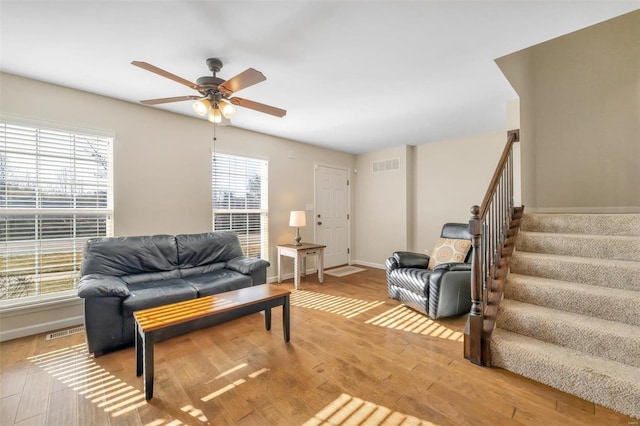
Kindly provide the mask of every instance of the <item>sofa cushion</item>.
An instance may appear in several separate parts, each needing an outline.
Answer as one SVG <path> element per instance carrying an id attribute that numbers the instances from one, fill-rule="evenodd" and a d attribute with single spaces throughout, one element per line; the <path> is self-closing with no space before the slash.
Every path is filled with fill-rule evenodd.
<path id="1" fill-rule="evenodd" d="M 126 317 L 131 317 L 134 311 L 178 302 L 193 299 L 197 297 L 197 290 L 180 278 L 157 281 L 151 281 L 130 285 L 129 288 L 130 295 L 123 301 L 123 315 Z"/>
<path id="2" fill-rule="evenodd" d="M 420 268 L 400 268 L 392 271 L 391 272 L 388 277 L 388 283 L 405 289 L 413 293 L 423 295 L 428 298 L 428 289 L 429 275 L 433 272 L 426 269 Z"/>
<path id="3" fill-rule="evenodd" d="M 444 238 L 440 237 L 436 242 L 433 253 L 430 258 L 428 267 L 431 271 L 438 265 L 444 263 L 463 263 L 465 260 L 471 244 L 469 240 L 463 239 L 454 239 Z"/>
<path id="4" fill-rule="evenodd" d="M 204 274 L 216 271 L 224 268 L 226 263 L 224 262 L 218 262 L 211 264 L 188 268 L 183 268 L 179 269 L 180 275 L 182 277 L 188 277 L 188 276 Z"/>
<path id="5" fill-rule="evenodd" d="M 169 271 L 153 272 L 136 274 L 121 276 L 120 278 L 125 282 L 130 285 L 150 281 L 158 281 L 177 278 L 180 278 L 180 272 L 177 268 L 173 270 Z"/>
<path id="6" fill-rule="evenodd" d="M 225 262 L 236 257 L 243 256 L 243 252 L 236 234 L 231 232 L 223 232 L 219 231 L 215 232 L 196 234 L 182 234 L 176 236 L 177 249 L 180 268 L 188 268 L 211 264 L 219 262 Z"/>
<path id="7" fill-rule="evenodd" d="M 237 272 L 225 269 L 221 269 L 210 273 L 198 275 L 192 275 L 183 279 L 198 291 L 198 297 L 207 296 L 219 293 L 252 286 L 251 277 L 241 274 Z"/>
<path id="8" fill-rule="evenodd" d="M 83 257 L 81 265 L 81 275 L 96 274 L 119 276 L 151 272 L 168 271 L 176 268 L 178 263 L 177 252 L 175 237 L 168 235 L 156 235 L 152 236 L 130 237 L 110 237 L 89 239 L 85 244 L 83 251 Z"/>

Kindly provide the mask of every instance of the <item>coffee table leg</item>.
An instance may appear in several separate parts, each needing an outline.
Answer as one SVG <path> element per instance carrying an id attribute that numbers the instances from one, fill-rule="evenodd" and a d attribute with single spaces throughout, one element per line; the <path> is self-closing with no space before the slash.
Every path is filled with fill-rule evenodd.
<path id="1" fill-rule="evenodd" d="M 283 326 L 284 338 L 285 342 L 290 342 L 290 308 L 289 299 L 290 299 L 289 295 L 284 296 L 283 311 Z"/>
<path id="2" fill-rule="evenodd" d="M 271 308 L 267 308 L 264 312 L 265 312 L 265 326 L 266 330 L 270 330 L 271 328 Z"/>
<path id="3" fill-rule="evenodd" d="M 139 325 L 136 320 L 135 327 L 136 338 L 135 341 L 136 365 L 136 376 L 138 377 L 143 374 L 143 348 L 141 332 Z"/>
<path id="4" fill-rule="evenodd" d="M 154 367 L 153 337 L 152 333 L 143 333 L 142 338 L 144 357 L 144 387 L 145 399 L 148 400 L 152 399 L 153 395 Z"/>

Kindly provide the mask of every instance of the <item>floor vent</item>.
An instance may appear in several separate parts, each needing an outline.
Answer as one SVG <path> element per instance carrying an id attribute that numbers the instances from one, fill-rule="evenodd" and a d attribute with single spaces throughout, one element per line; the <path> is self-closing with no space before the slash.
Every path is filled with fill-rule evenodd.
<path id="1" fill-rule="evenodd" d="M 50 340 L 68 336 L 76 334 L 83 333 L 85 330 L 84 326 L 74 328 L 53 332 L 46 335 L 46 340 Z"/>

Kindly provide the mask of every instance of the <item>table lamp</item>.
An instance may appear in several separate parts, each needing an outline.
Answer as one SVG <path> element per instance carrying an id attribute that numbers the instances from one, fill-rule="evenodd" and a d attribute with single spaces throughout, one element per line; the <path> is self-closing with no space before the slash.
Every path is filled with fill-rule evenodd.
<path id="1" fill-rule="evenodd" d="M 298 246 L 301 245 L 301 238 L 299 232 L 299 227 L 303 227 L 306 226 L 306 215 L 305 211 L 291 211 L 290 214 L 289 226 L 296 227 L 296 236 L 294 240 L 294 245 Z"/>

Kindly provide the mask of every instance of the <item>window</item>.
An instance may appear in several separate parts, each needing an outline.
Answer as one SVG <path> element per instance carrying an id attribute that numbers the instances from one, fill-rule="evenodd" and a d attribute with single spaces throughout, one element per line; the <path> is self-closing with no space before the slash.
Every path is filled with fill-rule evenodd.
<path id="1" fill-rule="evenodd" d="M 215 153 L 212 156 L 212 191 L 213 213 L 213 231 L 230 230 L 238 235 L 245 255 L 249 257 L 258 257 L 266 260 L 268 255 L 268 201 L 267 190 L 268 161 Z"/>
<path id="2" fill-rule="evenodd" d="M 19 299 L 24 302 L 41 300 L 43 295 L 68 293 L 75 294 L 84 242 L 91 237 L 112 236 L 112 137 L 91 135 L 81 132 L 58 130 L 0 121 L 0 303 L 9 299 Z"/>

